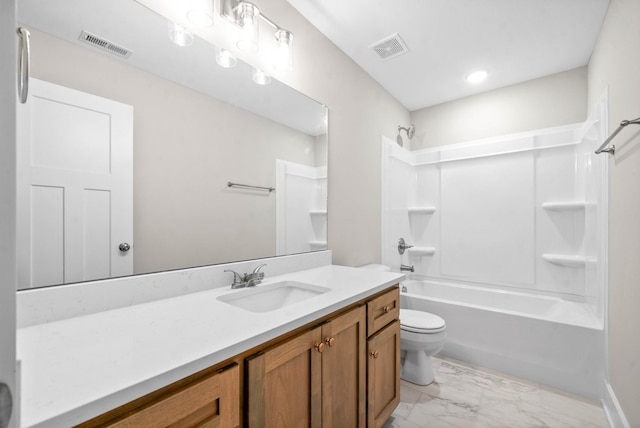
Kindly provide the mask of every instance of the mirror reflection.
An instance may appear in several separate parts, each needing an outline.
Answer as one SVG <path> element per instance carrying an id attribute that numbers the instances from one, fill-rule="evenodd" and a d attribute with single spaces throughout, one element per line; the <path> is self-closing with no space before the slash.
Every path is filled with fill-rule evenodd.
<path id="1" fill-rule="evenodd" d="M 215 62 L 220 49 L 195 35 L 190 46 L 179 46 L 170 40 L 168 20 L 132 0 L 89 2 L 80 0 L 20 1 L 18 21 L 31 32 L 32 84 L 29 101 L 19 110 L 19 190 L 18 194 L 20 289 L 326 249 L 327 197 L 327 108 L 272 78 L 266 86 L 253 83 L 251 66 L 239 60 L 234 67 L 224 68 Z M 247 185 L 255 187 L 229 186 L 229 182 Z M 111 50 L 99 47 L 111 42 Z"/>

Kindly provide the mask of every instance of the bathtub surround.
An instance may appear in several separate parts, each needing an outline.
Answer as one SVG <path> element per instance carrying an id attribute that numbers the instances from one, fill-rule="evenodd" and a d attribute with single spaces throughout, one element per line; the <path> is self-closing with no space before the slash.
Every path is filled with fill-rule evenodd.
<path id="1" fill-rule="evenodd" d="M 409 294 L 403 296 L 403 308 L 422 310 L 443 317 L 447 323 L 449 336 L 442 353 L 593 398 L 601 398 L 601 381 L 605 375 L 604 342 L 604 320 L 606 300 L 606 277 L 607 163 L 593 152 L 606 136 L 606 92 L 590 117 L 583 123 L 409 152 L 383 137 L 383 263 L 397 270 L 401 264 L 414 265 L 415 271 L 410 278 L 425 280 L 408 286 Z M 411 247 L 401 256 L 396 248 L 398 237 L 403 237 Z"/>

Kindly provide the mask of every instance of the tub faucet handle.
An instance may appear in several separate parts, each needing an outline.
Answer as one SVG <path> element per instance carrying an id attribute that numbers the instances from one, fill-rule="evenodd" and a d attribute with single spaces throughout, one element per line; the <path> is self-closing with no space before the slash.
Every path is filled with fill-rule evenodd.
<path id="1" fill-rule="evenodd" d="M 397 247 L 399 254 L 404 254 L 405 250 L 413 247 L 413 245 L 409 245 L 405 242 L 404 238 L 400 238 L 398 242 L 398 246 Z"/>

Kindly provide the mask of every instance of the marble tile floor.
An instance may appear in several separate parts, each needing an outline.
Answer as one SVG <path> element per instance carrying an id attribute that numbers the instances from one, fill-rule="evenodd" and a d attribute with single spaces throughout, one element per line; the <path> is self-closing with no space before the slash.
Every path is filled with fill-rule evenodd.
<path id="1" fill-rule="evenodd" d="M 433 357 L 435 380 L 431 385 L 421 386 L 401 381 L 401 402 L 383 428 L 533 428 L 586 428 L 609 427 L 603 410 L 599 403 L 533 383 L 481 368 L 475 368 L 458 361 Z"/>

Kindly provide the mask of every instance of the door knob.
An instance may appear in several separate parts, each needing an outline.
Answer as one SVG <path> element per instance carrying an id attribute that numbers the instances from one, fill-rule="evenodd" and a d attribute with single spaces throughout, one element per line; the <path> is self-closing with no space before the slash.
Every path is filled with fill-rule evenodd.
<path id="1" fill-rule="evenodd" d="M 329 337 L 325 339 L 325 342 L 329 347 L 333 347 L 335 344 L 335 338 L 333 337 Z"/>
<path id="2" fill-rule="evenodd" d="M 313 347 L 320 353 L 322 353 L 324 350 L 324 343 L 321 342 L 317 344 Z"/>
<path id="3" fill-rule="evenodd" d="M 131 247 L 129 243 L 124 242 L 120 244 L 119 247 L 118 247 L 121 252 L 125 252 L 129 251 Z"/>

